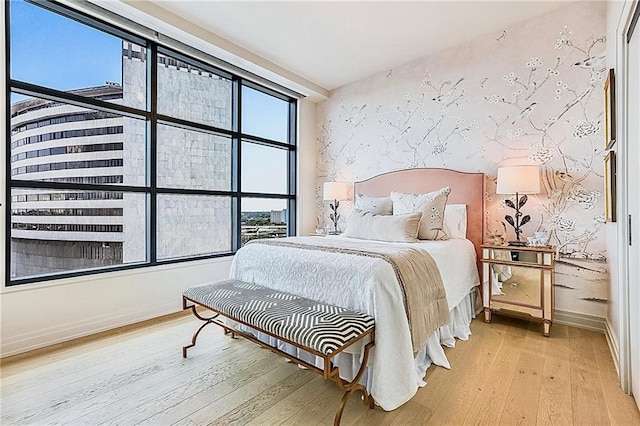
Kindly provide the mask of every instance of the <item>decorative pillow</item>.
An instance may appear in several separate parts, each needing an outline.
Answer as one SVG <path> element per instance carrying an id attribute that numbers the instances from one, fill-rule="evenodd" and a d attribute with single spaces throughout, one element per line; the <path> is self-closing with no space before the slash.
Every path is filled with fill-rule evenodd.
<path id="1" fill-rule="evenodd" d="M 443 229 L 449 238 L 455 238 L 464 239 L 466 238 L 467 222 L 467 212 L 465 204 L 450 204 L 446 205 L 443 225 Z"/>
<path id="2" fill-rule="evenodd" d="M 373 197 L 357 193 L 355 200 L 355 208 L 361 211 L 365 212 L 369 212 L 375 215 L 392 215 L 393 211 L 393 203 L 391 197 Z"/>
<path id="3" fill-rule="evenodd" d="M 448 196 L 451 190 L 450 187 L 445 187 L 435 191 L 424 194 L 411 194 L 392 192 L 391 196 L 393 203 L 393 214 L 404 214 L 416 212 L 421 212 L 422 214 L 418 235 L 418 239 L 431 240 L 446 240 L 447 236 L 443 229 L 444 212 Z"/>
<path id="4" fill-rule="evenodd" d="M 417 239 L 418 230 L 422 214 L 418 212 L 405 215 L 373 215 L 372 213 L 355 210 L 350 217 L 343 235 L 354 238 L 394 242 L 415 242 Z"/>

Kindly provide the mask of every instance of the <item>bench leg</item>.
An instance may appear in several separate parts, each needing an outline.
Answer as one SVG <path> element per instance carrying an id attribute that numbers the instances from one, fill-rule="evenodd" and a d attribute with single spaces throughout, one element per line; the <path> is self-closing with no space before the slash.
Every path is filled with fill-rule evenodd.
<path id="1" fill-rule="evenodd" d="M 346 390 L 343 396 L 334 420 L 334 426 L 339 426 L 343 412 L 348 401 L 355 392 L 362 391 L 364 396 L 363 401 L 365 405 L 372 409 L 374 408 L 374 400 L 368 392 L 365 386 L 359 383 L 359 382 L 367 367 L 370 348 L 373 346 L 373 342 L 370 342 L 365 345 L 363 359 L 360 369 L 353 380 L 347 383 L 339 377 L 339 375 L 334 376 L 340 388 Z"/>
<path id="2" fill-rule="evenodd" d="M 191 345 L 183 346 L 182 350 L 182 354 L 183 358 L 187 358 L 187 353 L 188 349 L 196 345 L 197 338 L 199 334 L 205 326 L 216 323 L 213 320 L 219 316 L 219 314 L 216 314 L 211 317 L 207 318 L 200 315 L 197 311 L 195 305 L 186 306 L 186 301 L 187 300 L 183 299 L 183 309 L 191 309 L 195 317 L 204 322 L 198 329 L 195 333 L 192 338 Z"/>

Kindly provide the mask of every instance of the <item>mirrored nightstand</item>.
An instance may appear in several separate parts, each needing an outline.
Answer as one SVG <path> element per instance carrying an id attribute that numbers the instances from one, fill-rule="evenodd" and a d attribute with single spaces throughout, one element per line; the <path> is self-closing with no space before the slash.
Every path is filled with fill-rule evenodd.
<path id="1" fill-rule="evenodd" d="M 555 250 L 551 247 L 523 247 L 482 245 L 483 255 L 483 303 L 486 322 L 490 322 L 492 313 L 509 314 L 520 316 L 528 316 L 543 320 L 544 326 L 544 335 L 548 337 L 553 320 L 554 300 L 554 288 Z"/>

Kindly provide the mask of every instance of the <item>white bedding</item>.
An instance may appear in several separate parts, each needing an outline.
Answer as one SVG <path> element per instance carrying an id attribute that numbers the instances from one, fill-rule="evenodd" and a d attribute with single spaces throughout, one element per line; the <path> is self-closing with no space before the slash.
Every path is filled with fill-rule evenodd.
<path id="1" fill-rule="evenodd" d="M 455 331 L 450 334 L 446 326 L 439 329 L 415 358 L 400 289 L 393 268 L 382 259 L 347 255 L 340 253 L 308 250 L 259 244 L 248 244 L 236 254 L 231 270 L 231 277 L 251 282 L 327 303 L 334 304 L 370 314 L 376 319 L 376 343 L 373 349 L 365 380 L 368 389 L 378 405 L 387 410 L 393 410 L 409 400 L 423 383 L 422 378 L 430 362 L 449 367 L 440 343 L 454 339 Z M 428 250 L 440 269 L 450 310 L 463 304 L 464 317 L 468 316 L 464 307 L 470 303 L 462 303 L 479 283 L 473 244 L 469 240 L 454 239 L 446 241 L 423 241 L 416 243 L 375 243 Z M 344 353 L 337 356 L 335 361 L 339 366 L 343 377 L 350 380 L 359 363 L 359 354 Z M 365 251 L 369 241 L 341 237 L 330 237 L 352 241 Z M 292 347 L 279 343 L 279 347 L 287 351 L 295 351 L 299 356 L 309 358 Z M 292 237 L 296 242 L 303 242 L 308 239 L 317 243 L 317 237 Z M 461 315 L 457 313 L 451 317 L 460 322 Z"/>

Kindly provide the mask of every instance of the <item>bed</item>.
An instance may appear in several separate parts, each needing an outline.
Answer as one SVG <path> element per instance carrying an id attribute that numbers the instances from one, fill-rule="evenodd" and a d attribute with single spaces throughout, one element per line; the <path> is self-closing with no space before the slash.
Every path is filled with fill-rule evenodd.
<path id="1" fill-rule="evenodd" d="M 379 406 L 385 410 L 393 410 L 412 398 L 418 388 L 426 384 L 423 380 L 427 368 L 432 364 L 450 368 L 442 346 L 455 346 L 455 338 L 466 339 L 470 336 L 469 325 L 476 312 L 476 293 L 480 283 L 478 269 L 479 252 L 483 236 L 484 188 L 484 175 L 480 173 L 466 173 L 443 169 L 410 169 L 383 174 L 354 184 L 354 193 L 375 197 L 386 197 L 393 191 L 420 194 L 431 192 L 445 186 L 452 188 L 446 204 L 466 204 L 467 223 L 466 238 L 456 238 L 445 241 L 389 242 L 377 242 L 340 236 L 334 237 L 290 237 L 279 243 L 260 242 L 246 245 L 235 255 L 230 277 L 372 315 L 376 322 L 376 341 L 363 382 Z M 355 256 L 348 251 L 359 250 L 392 251 L 413 250 L 428 252 L 440 272 L 446 293 L 447 323 L 430 332 L 427 339 L 416 347 L 413 328 L 409 324 L 406 294 L 400 289 L 397 271 L 386 262 L 374 256 Z M 360 365 L 362 345 L 353 347 L 349 352 L 338 355 L 335 360 L 346 380 L 352 379 Z M 318 364 L 321 360 L 268 336 L 258 334 L 259 338 L 312 364 Z"/>

